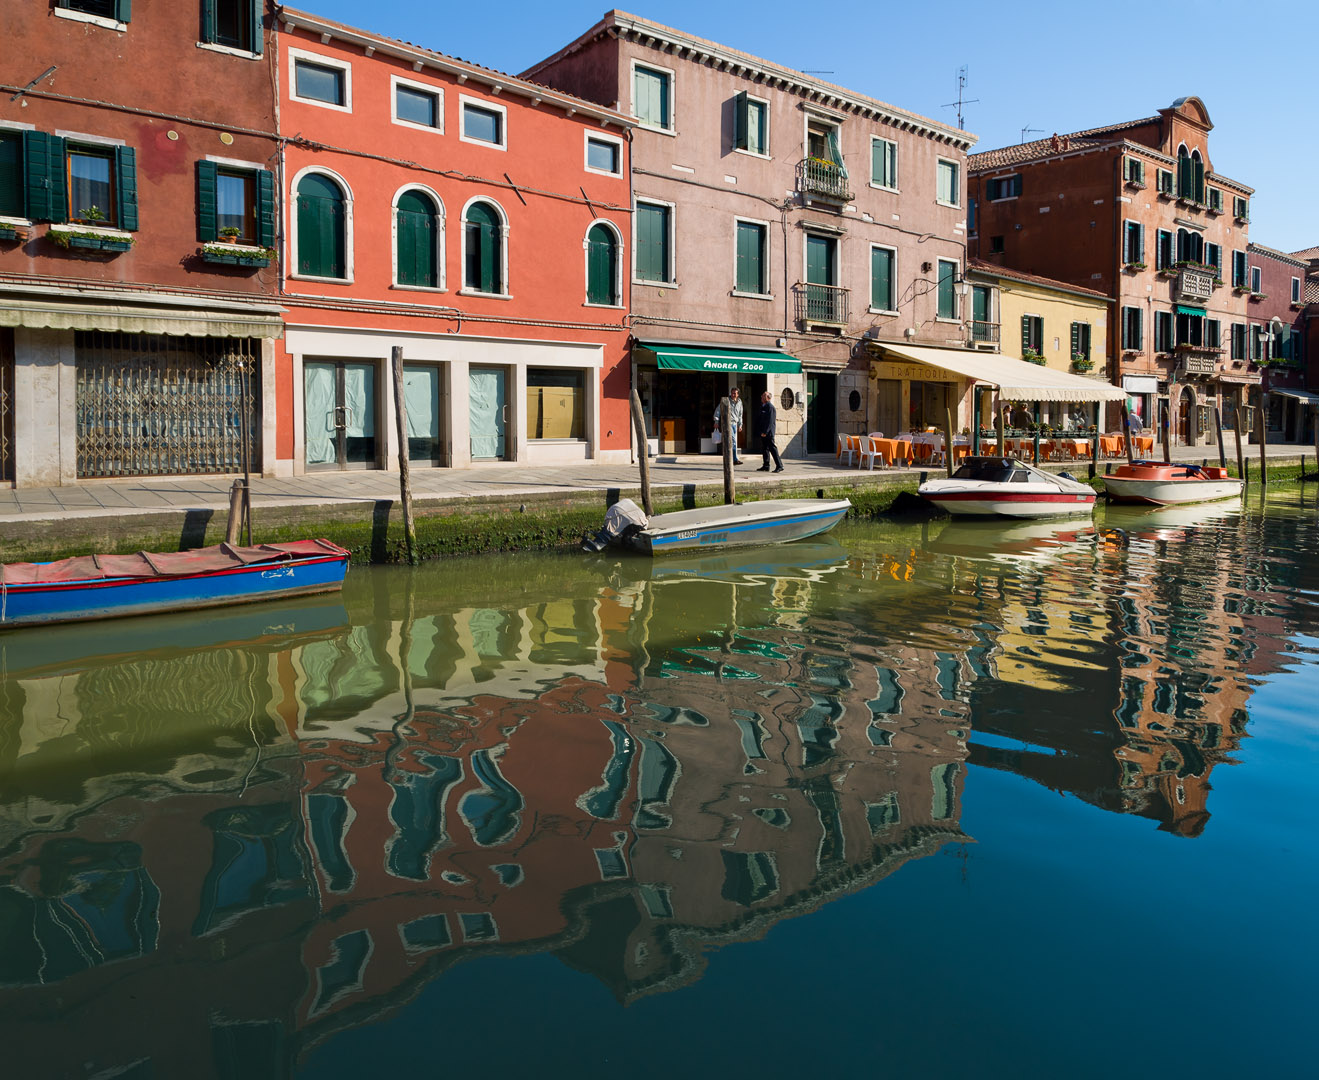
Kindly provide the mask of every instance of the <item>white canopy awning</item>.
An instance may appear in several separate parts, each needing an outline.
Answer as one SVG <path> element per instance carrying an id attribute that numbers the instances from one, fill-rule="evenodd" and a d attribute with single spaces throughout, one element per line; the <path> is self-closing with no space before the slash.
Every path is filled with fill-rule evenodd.
<path id="1" fill-rule="evenodd" d="M 946 349 L 883 343 L 881 348 L 895 357 L 936 368 L 997 387 L 1003 398 L 1020 401 L 1093 402 L 1123 400 L 1127 395 L 1124 390 L 1109 383 L 1062 372 L 1005 355 L 965 349 Z"/>
<path id="2" fill-rule="evenodd" d="M 1319 394 L 1300 389 L 1286 388 L 1271 388 L 1268 394 L 1292 398 L 1312 405 L 1319 406 Z"/>
<path id="3" fill-rule="evenodd" d="M 0 327 L 24 327 L 33 329 L 84 330 L 188 336 L 241 338 L 280 338 L 283 334 L 283 321 L 277 311 L 256 309 L 249 311 L 136 306 L 101 303 L 68 303 L 47 299 L 12 299 L 0 297 Z"/>

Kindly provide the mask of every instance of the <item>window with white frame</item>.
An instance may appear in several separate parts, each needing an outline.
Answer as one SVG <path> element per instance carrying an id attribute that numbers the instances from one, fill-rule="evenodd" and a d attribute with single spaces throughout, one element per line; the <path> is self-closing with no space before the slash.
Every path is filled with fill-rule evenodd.
<path id="1" fill-rule="evenodd" d="M 642 125 L 666 131 L 673 131 L 673 73 L 667 70 L 634 63 L 632 71 L 633 114 Z"/>
<path id="2" fill-rule="evenodd" d="M 1140 351 L 1143 347 L 1143 312 L 1141 308 L 1132 306 L 1124 306 L 1122 310 L 1122 349 L 1130 351 Z"/>
<path id="3" fill-rule="evenodd" d="M 290 97 L 295 101 L 346 112 L 352 112 L 352 84 L 350 64 L 317 54 L 296 49 L 289 49 Z"/>
<path id="4" fill-rule="evenodd" d="M 958 263 L 953 260 L 938 259 L 937 295 L 937 317 L 943 319 L 954 319 L 958 318 L 957 297 Z"/>
<path id="5" fill-rule="evenodd" d="M 760 296 L 768 294 L 768 229 L 766 223 L 755 221 L 735 220 L 735 281 L 734 290 L 737 294 Z"/>
<path id="6" fill-rule="evenodd" d="M 1144 232 L 1143 226 L 1140 222 L 1127 221 L 1124 226 L 1123 259 L 1128 266 L 1138 266 L 1143 265 L 1144 257 L 1144 250 L 1143 246 Z"/>
<path id="7" fill-rule="evenodd" d="M 1020 197 L 1022 189 L 1022 178 L 1020 174 L 1008 176 L 991 178 L 986 183 L 986 200 L 991 201 L 1000 201 Z"/>
<path id="8" fill-rule="evenodd" d="M 870 307 L 873 311 L 890 312 L 896 310 L 896 265 L 897 253 L 895 249 L 872 244 L 871 249 L 871 288 Z"/>
<path id="9" fill-rule="evenodd" d="M 1299 303 L 1301 299 L 1301 279 L 1297 277 L 1291 277 L 1291 303 Z"/>
<path id="10" fill-rule="evenodd" d="M 936 198 L 939 203 L 951 206 L 960 206 L 960 198 L 959 166 L 957 162 L 944 159 L 937 159 L 937 175 Z"/>
<path id="11" fill-rule="evenodd" d="M 749 96 L 744 90 L 734 96 L 734 149 L 762 156 L 769 156 L 769 105 L 767 101 Z"/>
<path id="12" fill-rule="evenodd" d="M 507 255 L 503 211 L 494 203 L 484 199 L 471 202 L 465 210 L 463 226 L 464 291 L 489 295 L 507 295 Z"/>
<path id="13" fill-rule="evenodd" d="M 259 0 L 202 0 L 202 44 L 259 56 L 263 50 L 263 26 L 264 4 Z"/>
<path id="14" fill-rule="evenodd" d="M 460 95 L 460 130 L 459 137 L 461 141 L 483 145 L 493 148 L 505 149 L 507 145 L 506 116 L 507 111 L 505 106 Z"/>
<path id="15" fill-rule="evenodd" d="M 586 238 L 587 268 L 587 304 L 591 305 L 616 307 L 621 303 L 620 274 L 620 245 L 617 233 L 612 226 L 602 221 L 596 221 L 588 230 Z"/>
<path id="16" fill-rule="evenodd" d="M 896 191 L 898 187 L 898 147 L 896 142 L 872 135 L 872 172 L 871 185 Z"/>
<path id="17" fill-rule="evenodd" d="M 638 199 L 634 219 L 635 236 L 633 245 L 635 266 L 635 277 L 638 281 L 652 283 L 669 283 L 673 281 L 674 263 L 672 247 L 673 207 L 669 204 L 650 202 Z"/>
<path id="18" fill-rule="evenodd" d="M 437 196 L 429 189 L 409 188 L 398 193 L 395 198 L 395 285 L 405 288 L 443 289 L 443 212 Z"/>
<path id="19" fill-rule="evenodd" d="M 131 17 L 131 0 L 55 0 L 54 13 L 58 16 L 88 22 L 118 30 L 124 30 Z"/>
<path id="20" fill-rule="evenodd" d="M 1262 292 L 1262 269 L 1258 266 L 1252 266 L 1250 269 L 1250 286 L 1251 292 L 1257 294 Z"/>
<path id="21" fill-rule="evenodd" d="M 1156 189 L 1159 194 L 1168 195 L 1172 195 L 1174 191 L 1174 176 L 1172 171 L 1160 168 L 1156 172 Z"/>
<path id="22" fill-rule="evenodd" d="M 391 75 L 392 99 L 392 121 L 404 126 L 443 133 L 443 89 Z"/>
<path id="23" fill-rule="evenodd" d="M 1127 183 L 1143 187 L 1145 180 L 1145 165 L 1142 160 L 1127 155 L 1124 159 L 1124 179 Z"/>
<path id="24" fill-rule="evenodd" d="M 621 176 L 623 163 L 623 142 L 620 138 L 588 130 L 585 134 L 585 155 L 584 164 L 586 171 L 609 176 Z"/>

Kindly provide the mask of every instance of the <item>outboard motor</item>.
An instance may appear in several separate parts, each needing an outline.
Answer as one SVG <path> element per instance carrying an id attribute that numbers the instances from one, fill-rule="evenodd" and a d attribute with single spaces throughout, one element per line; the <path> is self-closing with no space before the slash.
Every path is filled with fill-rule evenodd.
<path id="1" fill-rule="evenodd" d="M 587 536 L 583 538 L 582 549 L 588 552 L 597 553 L 611 545 L 623 546 L 631 536 L 645 528 L 648 523 L 648 519 L 644 511 L 631 499 L 620 499 L 607 509 L 603 526 L 594 537 Z"/>

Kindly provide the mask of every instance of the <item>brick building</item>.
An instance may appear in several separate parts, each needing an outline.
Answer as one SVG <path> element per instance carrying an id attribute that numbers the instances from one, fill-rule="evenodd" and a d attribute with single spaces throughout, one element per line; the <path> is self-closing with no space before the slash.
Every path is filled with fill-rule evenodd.
<path id="1" fill-rule="evenodd" d="M 57 0 L 5 5 L 6 45 L 0 78 L 0 479 L 23 486 L 55 486 L 89 478 L 234 472 L 242 467 L 241 415 L 246 404 L 252 461 L 259 469 L 274 443 L 260 401 L 280 323 L 274 253 L 276 141 L 267 2 L 208 0 L 184 4 L 145 0 Z M 169 57 L 168 79 L 153 58 Z"/>
<path id="2" fill-rule="evenodd" d="M 1248 247 L 1249 298 L 1248 325 L 1243 336 L 1252 363 L 1261 369 L 1266 405 L 1266 436 L 1271 440 L 1308 443 L 1313 441 L 1312 405 L 1319 404 L 1319 396 L 1306 389 L 1306 310 L 1305 291 L 1308 266 L 1305 260 L 1252 242 Z"/>
<path id="3" fill-rule="evenodd" d="M 1251 187 L 1214 172 L 1208 148 L 1212 122 L 1201 99 L 1185 96 L 1153 116 L 975 154 L 968 159 L 971 218 L 970 254 L 995 264 L 1092 288 L 1110 297 L 1109 371 L 1113 382 L 1127 390 L 1129 407 L 1152 425 L 1169 406 L 1175 439 L 1197 445 L 1215 438 L 1209 406 L 1222 406 L 1228 422 L 1235 406 L 1258 394 L 1260 377 L 1244 357 L 1234 358 L 1231 335 L 1248 321 L 1247 245 Z"/>

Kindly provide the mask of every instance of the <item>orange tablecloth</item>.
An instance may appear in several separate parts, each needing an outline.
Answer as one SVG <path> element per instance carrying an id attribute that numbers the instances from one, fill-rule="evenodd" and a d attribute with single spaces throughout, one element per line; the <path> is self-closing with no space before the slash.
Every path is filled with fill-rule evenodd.
<path id="1" fill-rule="evenodd" d="M 1136 451 L 1146 453 L 1152 453 L 1154 446 L 1154 440 L 1153 436 L 1133 436 L 1133 444 Z"/>
<path id="2" fill-rule="evenodd" d="M 1101 453 L 1105 456 L 1121 456 L 1124 452 L 1123 440 L 1121 436 L 1100 436 L 1100 445 Z"/>
<path id="3" fill-rule="evenodd" d="M 909 460 L 912 455 L 912 443 L 908 440 L 889 438 L 880 439 L 878 438 L 873 441 L 878 445 L 886 463 L 890 465 Z"/>

